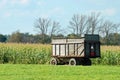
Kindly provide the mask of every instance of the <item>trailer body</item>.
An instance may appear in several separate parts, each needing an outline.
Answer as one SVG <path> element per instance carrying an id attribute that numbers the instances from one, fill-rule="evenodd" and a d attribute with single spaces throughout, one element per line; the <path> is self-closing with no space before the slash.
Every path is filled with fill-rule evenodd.
<path id="1" fill-rule="evenodd" d="M 84 63 L 85 60 L 88 60 L 90 63 L 90 59 L 88 58 L 95 58 L 100 57 L 100 46 L 99 35 L 94 35 L 86 34 L 85 37 L 78 39 L 52 39 L 52 55 L 51 64 L 66 63 L 68 62 L 70 65 L 70 61 L 72 58 L 72 61 L 76 63 L 75 65 L 77 64 Z M 83 62 L 80 62 L 81 61 Z"/>

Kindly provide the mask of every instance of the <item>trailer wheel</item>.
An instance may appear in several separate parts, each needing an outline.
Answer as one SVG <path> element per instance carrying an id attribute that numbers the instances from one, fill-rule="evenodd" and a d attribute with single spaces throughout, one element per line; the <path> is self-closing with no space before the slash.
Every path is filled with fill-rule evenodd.
<path id="1" fill-rule="evenodd" d="M 75 65 L 73 66 L 77 65 L 76 59 L 75 58 L 71 58 L 69 61 L 69 65 Z"/>
<path id="2" fill-rule="evenodd" d="M 52 58 L 50 61 L 50 64 L 53 65 L 57 65 L 58 63 L 57 59 L 56 58 Z"/>

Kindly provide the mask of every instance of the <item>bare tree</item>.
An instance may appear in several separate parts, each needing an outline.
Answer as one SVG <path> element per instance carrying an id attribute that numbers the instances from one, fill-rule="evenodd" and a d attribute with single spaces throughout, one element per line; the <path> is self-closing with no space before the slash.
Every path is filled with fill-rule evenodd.
<path id="1" fill-rule="evenodd" d="M 114 32 L 114 30 L 116 26 L 115 24 L 110 21 L 105 21 L 103 25 L 103 33 L 105 33 L 105 35 L 107 38 L 109 34 Z"/>
<path id="2" fill-rule="evenodd" d="M 106 20 L 108 21 L 104 21 L 103 25 L 101 25 L 101 31 L 104 35 L 105 36 L 105 40 L 108 46 L 109 42 L 108 44 L 110 37 L 109 39 L 109 34 L 114 32 L 115 30 L 116 24 L 113 23 L 113 22 Z"/>
<path id="3" fill-rule="evenodd" d="M 97 28 L 97 33 L 100 34 L 98 35 L 103 34 L 103 28 L 104 20 L 102 18 Z"/>
<path id="4" fill-rule="evenodd" d="M 88 32 L 86 33 L 90 32 L 92 34 L 96 33 L 95 32 L 98 28 L 98 24 L 99 24 L 101 20 L 100 13 L 98 13 L 92 12 L 90 16 L 88 16 L 88 26 L 86 31 Z"/>
<path id="5" fill-rule="evenodd" d="M 50 35 L 52 39 L 53 35 L 54 35 L 60 32 L 61 31 L 60 28 L 61 27 L 59 22 L 53 21 L 51 30 L 50 34 L 52 35 Z"/>
<path id="6" fill-rule="evenodd" d="M 79 32 L 80 36 L 85 33 L 88 21 L 87 18 L 87 16 L 83 15 L 82 16 L 81 14 L 80 19 Z"/>
<path id="7" fill-rule="evenodd" d="M 80 19 L 78 14 L 74 14 L 71 20 L 72 21 L 69 21 L 70 26 L 68 27 L 73 30 L 74 34 L 78 35 L 78 33 L 79 23 Z"/>
<path id="8" fill-rule="evenodd" d="M 43 18 L 39 18 L 36 23 L 35 25 L 35 29 L 39 32 L 42 37 L 42 41 L 44 44 L 46 40 L 47 41 L 46 39 L 49 35 L 49 39 L 50 38 L 54 37 L 52 36 L 55 35 L 60 32 L 61 32 L 60 26 L 61 27 L 59 22 L 53 21 L 53 23 L 50 19 L 46 18 L 48 19 Z"/>
<path id="9" fill-rule="evenodd" d="M 39 18 L 37 21 L 37 23 L 35 25 L 36 30 L 41 34 L 47 34 L 48 30 L 48 28 L 50 25 L 50 20 L 48 19 L 43 18 Z"/>
<path id="10" fill-rule="evenodd" d="M 115 25 L 115 33 L 119 33 L 120 31 L 120 23 L 116 24 Z"/>
<path id="11" fill-rule="evenodd" d="M 35 27 L 40 34 L 42 35 L 42 40 L 43 38 L 42 42 L 44 43 L 46 34 L 48 33 L 48 28 L 50 25 L 50 20 L 48 19 L 43 18 L 39 18 L 37 21 L 37 24 L 36 22 Z"/>
<path id="12" fill-rule="evenodd" d="M 70 22 L 69 20 L 69 28 L 73 30 L 74 34 L 76 34 L 78 36 L 79 35 L 80 36 L 84 33 L 87 23 L 87 17 L 84 15 L 74 14 L 71 20 Z"/>

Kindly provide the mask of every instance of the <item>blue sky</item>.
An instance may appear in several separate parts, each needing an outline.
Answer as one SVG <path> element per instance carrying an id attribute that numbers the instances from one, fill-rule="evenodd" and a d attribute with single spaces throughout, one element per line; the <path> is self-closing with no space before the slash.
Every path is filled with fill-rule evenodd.
<path id="1" fill-rule="evenodd" d="M 18 30 L 21 32 L 28 32 L 31 34 L 36 34 L 36 31 L 34 31 L 34 25 L 36 21 L 39 17 L 48 18 L 49 18 L 52 20 L 54 20 L 60 22 L 61 26 L 61 28 L 65 28 L 68 26 L 69 22 L 69 21 L 73 15 L 74 14 L 85 14 L 89 15 L 92 12 L 101 12 L 102 16 L 109 20 L 110 20 L 116 23 L 120 22 L 120 8 L 119 10 L 120 4 L 120 0 L 0 0 L 0 33 L 3 34 L 10 34 Z"/>

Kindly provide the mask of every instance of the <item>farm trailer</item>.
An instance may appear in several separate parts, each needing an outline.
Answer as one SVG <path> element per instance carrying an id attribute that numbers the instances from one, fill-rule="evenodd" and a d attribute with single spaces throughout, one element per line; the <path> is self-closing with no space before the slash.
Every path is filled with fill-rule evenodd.
<path id="1" fill-rule="evenodd" d="M 95 58 L 100 57 L 100 44 L 99 35 L 84 34 L 86 35 L 82 38 L 78 39 L 52 39 L 52 57 L 50 61 L 50 64 L 55 65 L 62 64 L 77 65 L 91 65 L 91 61 L 90 58 Z"/>

